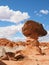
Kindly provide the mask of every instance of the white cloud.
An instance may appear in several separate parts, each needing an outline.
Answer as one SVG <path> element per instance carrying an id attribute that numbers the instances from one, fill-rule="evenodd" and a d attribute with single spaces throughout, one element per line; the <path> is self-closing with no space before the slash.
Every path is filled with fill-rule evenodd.
<path id="1" fill-rule="evenodd" d="M 25 36 L 21 37 L 17 36 L 18 37 L 12 37 L 14 38 L 11 37 L 6 39 L 8 39 L 12 41 L 26 41 L 26 37 Z"/>
<path id="2" fill-rule="evenodd" d="M 15 33 L 19 31 L 20 33 L 23 25 L 24 24 L 18 24 L 20 25 L 15 25 L 4 27 L 0 27 L 0 39 L 1 37 L 6 38 L 10 37 L 15 34 L 17 34 Z"/>
<path id="3" fill-rule="evenodd" d="M 45 26 L 45 24 L 41 24 L 43 25 L 44 28 Z"/>
<path id="4" fill-rule="evenodd" d="M 7 6 L 0 6 L 0 20 L 5 21 L 7 21 L 17 23 L 24 20 L 29 18 L 30 17 L 27 12 L 15 11 L 11 9 Z"/>
<path id="5" fill-rule="evenodd" d="M 41 17 L 43 14 L 46 15 L 48 15 L 49 14 L 49 10 L 44 9 L 46 10 L 44 10 L 43 8 L 42 10 L 36 11 L 34 11 L 34 15 L 35 13 L 36 15 Z"/>
<path id="6" fill-rule="evenodd" d="M 40 13 L 47 15 L 49 12 L 48 10 L 40 10 Z"/>
<path id="7" fill-rule="evenodd" d="M 46 32 L 49 34 L 49 31 Z"/>
<path id="8" fill-rule="evenodd" d="M 36 13 L 36 15 L 41 17 L 42 15 L 38 13 Z"/>

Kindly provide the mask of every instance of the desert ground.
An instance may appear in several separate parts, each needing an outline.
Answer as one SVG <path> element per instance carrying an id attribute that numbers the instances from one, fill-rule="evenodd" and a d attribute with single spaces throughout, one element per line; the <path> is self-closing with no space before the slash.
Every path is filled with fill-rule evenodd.
<path id="1" fill-rule="evenodd" d="M 28 41 L 22 42 L 23 41 L 15 42 L 2 38 L 1 40 L 0 38 L 0 65 L 49 65 L 49 42 L 40 42 L 39 45 L 39 49 L 38 46 L 35 44 L 38 42 L 34 41 L 30 42 L 32 41 Z M 42 53 L 40 52 L 42 51 Z M 7 45 L 7 43 L 8 43 L 8 44 Z M 41 51 L 40 50 L 41 48 Z M 13 55 L 12 56 L 12 54 L 13 54 Z"/>

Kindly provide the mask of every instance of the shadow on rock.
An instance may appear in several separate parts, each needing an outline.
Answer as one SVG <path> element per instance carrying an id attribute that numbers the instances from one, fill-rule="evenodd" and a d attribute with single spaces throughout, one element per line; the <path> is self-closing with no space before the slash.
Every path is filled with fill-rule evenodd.
<path id="1" fill-rule="evenodd" d="M 0 61 L 0 65 L 6 65 L 4 62 Z"/>

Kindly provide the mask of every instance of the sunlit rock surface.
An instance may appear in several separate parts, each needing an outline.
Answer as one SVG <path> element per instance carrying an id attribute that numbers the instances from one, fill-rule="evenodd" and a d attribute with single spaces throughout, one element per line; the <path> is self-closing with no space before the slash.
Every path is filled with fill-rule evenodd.
<path id="1" fill-rule="evenodd" d="M 22 65 L 23 64 L 23 65 L 28 65 L 28 64 L 30 65 L 30 64 L 32 65 L 34 64 L 34 65 L 37 65 L 38 64 L 38 65 L 49 65 L 48 63 L 49 63 L 49 42 L 47 43 L 46 42 L 39 42 L 39 47 L 37 47 L 38 45 L 36 45 L 36 44 L 38 41 L 35 41 L 35 40 L 33 41 L 28 40 L 24 42 L 21 41 L 21 42 L 15 42 L 13 43 L 13 41 L 8 40 L 8 42 L 11 42 L 13 45 L 12 47 L 10 45 L 7 45 L 7 43 L 6 43 L 6 46 L 4 45 L 4 42 L 2 47 L 2 43 L 0 44 L 0 60 L 3 61 L 6 65 Z M 41 48 L 42 51 L 42 53 L 45 53 L 43 55 L 41 53 L 39 47 Z M 13 54 L 13 55 L 10 55 Z M 5 41 L 6 42 L 6 41 Z M 32 63 L 32 64 L 31 64 Z"/>

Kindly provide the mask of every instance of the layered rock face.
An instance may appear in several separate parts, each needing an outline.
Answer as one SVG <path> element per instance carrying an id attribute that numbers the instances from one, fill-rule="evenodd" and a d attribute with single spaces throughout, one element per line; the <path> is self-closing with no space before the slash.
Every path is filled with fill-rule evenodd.
<path id="1" fill-rule="evenodd" d="M 9 40 L 4 38 L 0 38 L 0 46 L 8 46 L 13 47 L 13 43 L 15 43 Z"/>
<path id="2" fill-rule="evenodd" d="M 3 59 L 3 60 L 21 60 L 26 58 L 30 58 L 30 59 L 33 58 L 33 56 L 38 56 L 38 55 L 41 55 L 42 53 L 44 53 L 45 55 L 49 55 L 49 43 L 44 43 L 44 42 L 40 43 L 37 40 L 33 40 L 33 41 L 27 40 L 26 42 L 22 42 L 22 41 L 21 42 L 15 42 L 14 44 L 12 41 L 11 42 L 13 44 L 13 47 L 11 47 L 11 45 L 9 45 L 9 43 L 8 43 L 8 45 L 5 46 L 4 44 L 7 40 L 3 43 L 3 46 L 2 45 L 0 45 L 0 54 L 1 54 L 0 59 Z M 10 40 L 7 41 L 10 42 Z M 2 42 L 1 43 L 2 44 Z M 1 49 L 1 48 L 3 48 Z M 43 52 L 41 53 L 41 52 Z M 3 39 L 2 39 L 3 40 Z M 7 44 L 7 43 L 6 44 Z M 2 51 L 1 51 L 2 50 Z"/>

